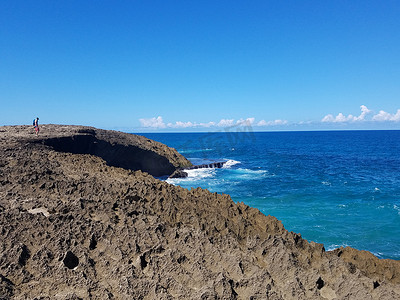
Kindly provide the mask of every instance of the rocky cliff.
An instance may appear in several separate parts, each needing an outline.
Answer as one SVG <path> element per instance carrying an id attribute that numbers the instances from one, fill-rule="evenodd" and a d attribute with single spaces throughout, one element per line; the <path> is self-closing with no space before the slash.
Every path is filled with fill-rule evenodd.
<path id="1" fill-rule="evenodd" d="M 8 144 L 30 145 L 30 147 L 36 147 L 39 145 L 47 146 L 56 151 L 78 154 L 91 154 L 102 158 L 110 166 L 120 167 L 132 170 L 142 170 L 154 176 L 158 177 L 166 175 L 171 175 L 176 169 L 191 167 L 191 163 L 174 149 L 141 136 L 114 131 L 110 131 L 98 129 L 92 127 L 80 126 L 46 125 L 42 125 L 39 137 L 34 135 L 30 126 L 15 126 L 3 127 L 2 132 L 2 139 L 7 141 Z"/>
<path id="2" fill-rule="evenodd" d="M 147 166 L 144 162 L 153 157 L 148 151 L 165 158 L 177 169 L 188 162 L 173 150 L 144 138 L 135 137 L 130 141 L 124 134 L 88 128 L 52 125 L 41 129 L 53 131 L 37 138 L 31 134 L 31 128 L 19 127 L 0 127 L 0 299 L 400 299 L 400 262 L 390 260 L 379 260 L 370 253 L 349 248 L 325 252 L 323 245 L 303 240 L 299 234 L 288 232 L 275 217 L 262 215 L 258 210 L 240 203 L 235 204 L 228 195 L 214 193 L 198 188 L 190 191 L 158 180 L 139 169 L 143 167 L 157 175 L 164 172 Z M 120 156 L 129 155 L 131 149 L 137 157 L 128 159 Z"/>

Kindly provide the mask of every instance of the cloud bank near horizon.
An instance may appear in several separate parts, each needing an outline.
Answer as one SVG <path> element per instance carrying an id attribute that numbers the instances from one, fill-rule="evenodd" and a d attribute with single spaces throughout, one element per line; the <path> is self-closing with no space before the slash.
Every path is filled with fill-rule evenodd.
<path id="1" fill-rule="evenodd" d="M 351 114 L 346 115 L 341 112 L 336 115 L 328 114 L 324 116 L 321 120 L 316 122 L 310 121 L 303 121 L 291 123 L 287 120 L 277 119 L 267 121 L 263 119 L 257 122 L 254 117 L 236 120 L 234 119 L 222 119 L 216 122 L 213 121 L 201 123 L 189 121 L 164 122 L 163 117 L 161 116 L 149 118 L 143 118 L 139 119 L 141 128 L 154 129 L 176 129 L 199 128 L 224 128 L 236 126 L 250 126 L 260 128 L 284 127 L 289 125 L 293 125 L 297 126 L 313 124 L 344 124 L 368 122 L 400 122 L 400 108 L 395 113 L 391 113 L 381 110 L 377 113 L 375 113 L 366 106 L 361 104 L 360 108 L 361 112 L 357 117 Z"/>
<path id="2" fill-rule="evenodd" d="M 343 115 L 341 112 L 335 117 L 331 114 L 326 115 L 321 121 L 321 122 L 326 123 L 334 123 L 351 122 L 364 121 L 366 116 L 371 113 L 373 112 L 364 105 L 360 105 L 361 113 L 359 116 L 354 116 L 350 114 L 347 116 Z"/>
<path id="3" fill-rule="evenodd" d="M 321 121 L 323 123 L 347 123 L 368 121 L 377 122 L 400 122 L 400 109 L 398 109 L 396 113 L 392 114 L 381 110 L 375 115 L 372 110 L 368 109 L 365 105 L 360 105 L 361 112 L 359 116 L 354 116 L 350 114 L 346 116 L 341 112 L 335 117 L 331 114 L 326 115 Z M 367 116 L 373 114 L 371 118 L 366 118 Z"/>
<path id="4" fill-rule="evenodd" d="M 284 125 L 288 124 L 288 120 L 284 120 L 276 119 L 278 120 L 268 121 L 262 120 L 256 123 L 254 118 L 238 119 L 240 120 L 230 119 L 222 119 L 218 122 L 214 122 L 200 123 L 188 121 L 187 122 L 177 121 L 174 123 L 165 123 L 162 116 L 150 118 L 143 118 L 139 119 L 140 124 L 141 128 L 158 129 L 164 129 L 169 128 L 173 129 L 184 128 L 212 128 L 210 127 L 219 128 L 224 128 L 236 126 L 255 126 L 260 127 L 271 126 Z"/>

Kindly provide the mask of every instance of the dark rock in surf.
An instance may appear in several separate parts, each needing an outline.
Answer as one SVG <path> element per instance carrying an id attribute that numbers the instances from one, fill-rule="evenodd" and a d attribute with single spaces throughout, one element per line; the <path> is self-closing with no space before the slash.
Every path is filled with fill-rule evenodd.
<path id="1" fill-rule="evenodd" d="M 226 162 L 215 162 L 207 164 L 194 165 L 190 167 L 186 168 L 187 170 L 194 169 L 213 168 L 222 168 Z"/>
<path id="2" fill-rule="evenodd" d="M 177 170 L 167 178 L 184 178 L 188 177 L 188 173 L 183 170 Z"/>
<path id="3" fill-rule="evenodd" d="M 194 165 L 188 168 L 183 169 L 179 169 L 169 176 L 169 178 L 184 178 L 188 177 L 188 173 L 184 171 L 187 170 L 197 169 L 212 168 L 222 168 L 226 162 L 213 162 L 213 163 L 197 165 Z"/>

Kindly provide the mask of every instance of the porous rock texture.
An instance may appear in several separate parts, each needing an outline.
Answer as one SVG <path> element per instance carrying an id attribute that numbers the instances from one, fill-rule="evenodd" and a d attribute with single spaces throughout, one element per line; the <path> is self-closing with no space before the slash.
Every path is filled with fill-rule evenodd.
<path id="1" fill-rule="evenodd" d="M 321 244 L 306 241 L 298 234 L 287 231 L 275 217 L 262 215 L 258 210 L 240 203 L 235 204 L 228 195 L 214 193 L 198 188 L 190 191 L 161 181 L 144 172 L 110 166 L 104 158 L 91 154 L 70 153 L 65 149 L 53 148 L 42 142 L 36 144 L 35 137 L 26 138 L 31 130 L 23 128 L 0 127 L 0 299 L 400 299 L 400 266 L 398 261 L 378 259 L 368 252 L 347 248 L 326 252 Z M 115 134 L 115 146 L 121 133 L 108 132 L 109 136 Z"/>
<path id="2" fill-rule="evenodd" d="M 33 134 L 31 126 L 12 126 L 2 127 L 2 131 L 3 139 L 7 139 L 9 143 L 16 141 L 21 145 L 36 144 L 40 144 L 48 146 L 57 151 L 79 154 L 90 154 L 101 157 L 109 165 L 134 170 L 141 170 L 157 177 L 171 175 L 175 170 L 190 167 L 193 165 L 175 150 L 161 143 L 153 141 L 142 136 L 115 131 L 103 130 L 85 126 L 57 125 L 52 124 L 40 126 L 41 132 L 38 137 Z"/>

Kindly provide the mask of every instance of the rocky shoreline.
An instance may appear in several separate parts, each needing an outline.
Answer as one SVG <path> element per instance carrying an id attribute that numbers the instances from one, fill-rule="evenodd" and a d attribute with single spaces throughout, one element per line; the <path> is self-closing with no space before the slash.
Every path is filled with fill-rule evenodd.
<path id="1" fill-rule="evenodd" d="M 214 162 L 205 164 L 195 165 L 185 168 L 180 168 L 174 171 L 169 177 L 170 178 L 184 178 L 188 177 L 188 173 L 185 171 L 197 169 L 214 168 L 222 168 L 226 163 L 226 161 L 222 161 L 220 162 Z"/>
<path id="2" fill-rule="evenodd" d="M 322 244 L 305 241 L 300 235 L 286 230 L 280 221 L 242 203 L 235 204 L 228 195 L 212 193 L 199 188 L 187 190 L 156 179 L 152 176 L 170 175 L 177 170 L 191 167 L 190 163 L 174 149 L 139 136 L 81 126 L 43 125 L 39 137 L 35 136 L 31 126 L 0 126 L 0 299 L 400 299 L 400 261 L 378 259 L 368 251 L 359 251 L 348 247 L 326 252 Z"/>

